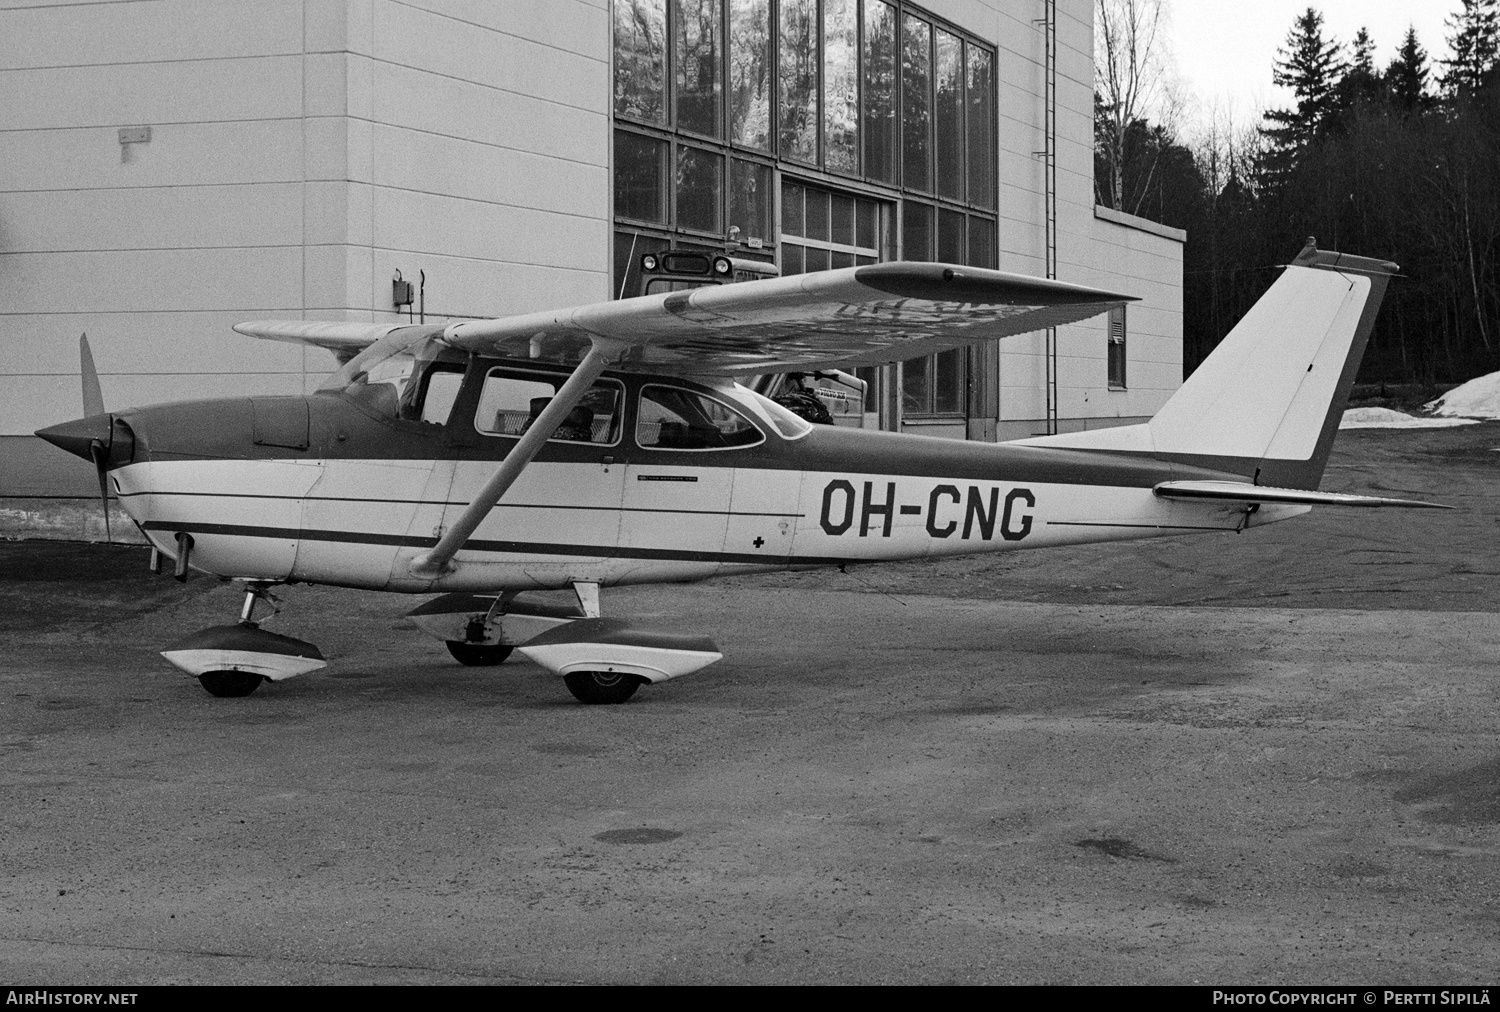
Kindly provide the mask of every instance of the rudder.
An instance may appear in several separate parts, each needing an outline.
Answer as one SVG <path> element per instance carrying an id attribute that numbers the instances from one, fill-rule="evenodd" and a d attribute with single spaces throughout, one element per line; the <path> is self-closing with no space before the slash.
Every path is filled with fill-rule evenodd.
<path id="1" fill-rule="evenodd" d="M 1312 241 L 1148 423 L 1022 440 L 1024 444 L 1106 450 L 1145 455 L 1244 475 L 1257 484 L 1300 489 L 1317 489 L 1389 277 L 1399 269 L 1390 262 L 1318 250 Z"/>

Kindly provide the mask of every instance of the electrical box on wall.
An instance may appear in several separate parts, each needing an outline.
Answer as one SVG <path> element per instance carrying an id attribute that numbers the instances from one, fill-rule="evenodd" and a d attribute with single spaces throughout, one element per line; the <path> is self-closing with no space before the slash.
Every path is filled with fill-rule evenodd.
<path id="1" fill-rule="evenodd" d="M 411 306 L 414 300 L 413 286 L 411 282 L 403 280 L 399 272 L 392 283 L 393 287 L 393 303 L 397 308 Z"/>

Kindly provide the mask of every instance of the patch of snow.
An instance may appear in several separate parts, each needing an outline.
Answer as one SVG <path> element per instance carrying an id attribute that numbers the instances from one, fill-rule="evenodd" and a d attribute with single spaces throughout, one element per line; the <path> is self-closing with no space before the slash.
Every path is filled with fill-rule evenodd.
<path id="1" fill-rule="evenodd" d="M 1451 418 L 1419 417 L 1384 407 L 1359 407 L 1346 410 L 1343 415 L 1339 429 L 1368 428 L 1430 428 L 1477 424 L 1477 420 L 1469 418 Z"/>
<path id="2" fill-rule="evenodd" d="M 1472 380 L 1455 388 L 1427 405 L 1425 409 L 1436 415 L 1447 417 L 1464 417 L 1480 419 L 1500 419 L 1500 372 L 1495 372 Z"/>

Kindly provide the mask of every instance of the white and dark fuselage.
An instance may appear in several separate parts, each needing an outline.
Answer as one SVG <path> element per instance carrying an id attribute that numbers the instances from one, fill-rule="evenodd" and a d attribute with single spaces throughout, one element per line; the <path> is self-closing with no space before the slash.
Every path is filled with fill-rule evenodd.
<path id="1" fill-rule="evenodd" d="M 248 582 L 240 624 L 203 630 L 162 653 L 216 695 L 235 696 L 324 663 L 315 646 L 258 629 L 253 614 L 269 583 L 305 582 L 438 596 L 409 615 L 464 664 L 498 664 L 514 648 L 557 674 L 581 702 L 622 703 L 641 685 L 693 671 L 722 656 L 706 638 L 632 630 L 599 614 L 598 587 L 1239 529 L 1291 518 L 1316 505 L 1429 508 L 1420 501 L 1319 491 L 1319 482 L 1393 263 L 1320 251 L 1311 242 L 1150 422 L 990 445 L 813 425 L 729 380 L 693 380 L 697 370 L 724 376 L 888 362 L 1087 318 L 1128 297 L 996 272 L 941 264 L 884 264 L 629 299 L 499 320 L 411 326 L 258 321 L 238 331 L 332 350 L 344 365 L 313 396 L 207 400 L 103 414 L 86 345 L 81 350 L 87 417 L 37 434 L 88 460 L 158 550 L 188 568 Z M 573 587 L 577 611 L 513 600 L 510 592 Z"/>
<path id="2" fill-rule="evenodd" d="M 1241 528 L 1305 513 L 1306 505 L 1268 505 L 1250 513 L 1235 503 L 1176 502 L 1153 494 L 1153 486 L 1169 480 L 1244 477 L 1145 457 L 1004 444 L 981 444 L 817 426 L 785 434 L 742 387 L 699 385 L 679 378 L 622 374 L 608 378 L 621 392 L 618 422 L 596 442 L 555 438 L 547 443 L 457 554 L 453 571 L 434 580 L 412 574 L 412 565 L 470 503 L 518 438 L 482 430 L 475 417 L 484 376 L 503 363 L 475 358 L 443 425 L 393 416 L 344 393 L 195 402 L 140 409 L 115 416 L 131 432 L 128 454 L 115 453 L 109 478 L 122 506 L 163 554 L 176 555 L 182 533 L 191 537 L 191 567 L 219 575 L 263 581 L 296 581 L 402 592 L 497 591 L 692 580 L 727 574 L 964 554 Z M 756 429 L 740 446 L 672 449 L 644 441 L 643 387 L 687 389 L 733 408 Z"/>

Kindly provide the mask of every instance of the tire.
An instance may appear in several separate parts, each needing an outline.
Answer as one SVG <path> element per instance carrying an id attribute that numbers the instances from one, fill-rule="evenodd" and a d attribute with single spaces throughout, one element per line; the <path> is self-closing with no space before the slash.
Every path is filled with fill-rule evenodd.
<path id="1" fill-rule="evenodd" d="M 628 700 L 647 679 L 636 675 L 597 671 L 573 672 L 564 676 L 565 684 L 576 699 L 585 704 L 620 704 Z"/>
<path id="2" fill-rule="evenodd" d="M 491 645 L 454 641 L 445 641 L 448 651 L 461 664 L 467 666 L 491 666 L 498 665 L 505 661 L 512 652 L 513 647 L 508 645 Z"/>
<path id="3" fill-rule="evenodd" d="M 266 679 L 262 675 L 249 672 L 228 670 L 206 672 L 198 676 L 201 685 L 207 692 L 216 697 L 242 697 L 251 694 Z"/>

